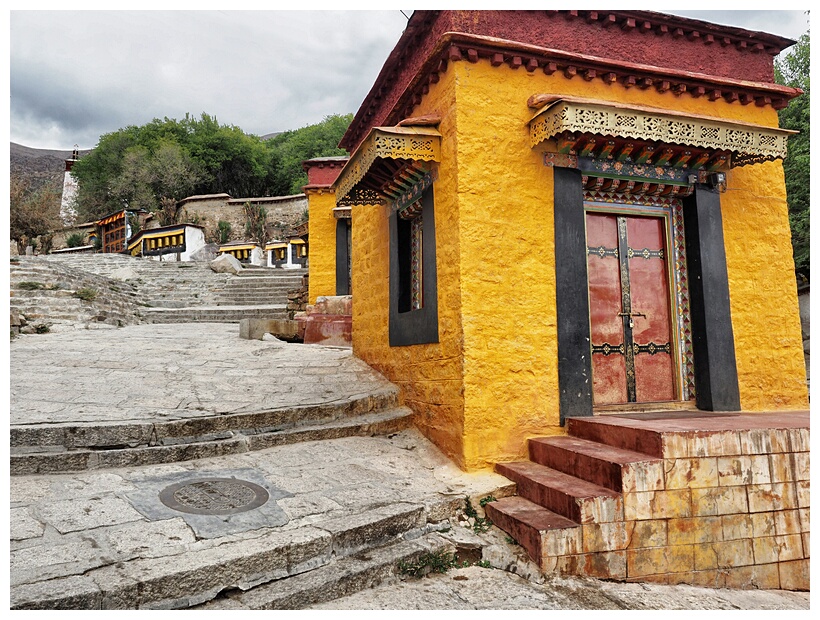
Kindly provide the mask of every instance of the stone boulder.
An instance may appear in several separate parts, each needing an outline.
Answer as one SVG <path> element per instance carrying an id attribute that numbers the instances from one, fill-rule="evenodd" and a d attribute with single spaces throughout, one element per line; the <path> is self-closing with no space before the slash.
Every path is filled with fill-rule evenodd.
<path id="1" fill-rule="evenodd" d="M 213 243 L 208 243 L 190 256 L 190 260 L 198 262 L 212 261 L 217 258 L 219 246 Z"/>
<path id="2" fill-rule="evenodd" d="M 210 263 L 210 268 L 217 273 L 228 273 L 237 274 L 244 269 L 243 268 L 240 262 L 236 258 L 231 255 L 226 253 L 221 255 L 212 261 Z"/>
<path id="3" fill-rule="evenodd" d="M 138 278 L 139 274 L 130 266 L 126 266 L 114 270 L 111 272 L 110 277 L 121 281 L 125 281 Z"/>

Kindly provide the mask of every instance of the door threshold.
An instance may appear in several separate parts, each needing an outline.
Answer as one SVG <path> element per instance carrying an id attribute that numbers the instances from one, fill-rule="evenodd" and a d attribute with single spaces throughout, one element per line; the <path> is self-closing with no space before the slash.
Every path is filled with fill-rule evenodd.
<path id="1" fill-rule="evenodd" d="M 695 401 L 669 401 L 667 402 L 635 403 L 604 405 L 597 407 L 593 407 L 593 416 L 606 415 L 613 415 L 629 413 L 635 413 L 673 411 L 698 411 Z"/>

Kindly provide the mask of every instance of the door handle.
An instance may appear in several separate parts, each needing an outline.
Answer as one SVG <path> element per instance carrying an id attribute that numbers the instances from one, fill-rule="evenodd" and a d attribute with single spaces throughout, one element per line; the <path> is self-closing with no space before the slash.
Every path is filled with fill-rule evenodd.
<path id="1" fill-rule="evenodd" d="M 638 316 L 642 316 L 640 317 L 646 318 L 646 314 L 639 312 L 619 312 L 618 315 L 622 317 L 627 316 L 629 317 L 629 327 L 632 328 L 634 327 L 633 317 Z"/>

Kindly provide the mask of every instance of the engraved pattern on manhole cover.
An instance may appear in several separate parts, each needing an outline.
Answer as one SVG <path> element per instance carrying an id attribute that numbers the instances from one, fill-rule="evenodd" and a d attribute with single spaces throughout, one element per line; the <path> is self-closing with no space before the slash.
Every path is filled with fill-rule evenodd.
<path id="1" fill-rule="evenodd" d="M 239 513 L 254 509 L 266 503 L 270 497 L 266 489 L 254 483 L 233 478 L 207 478 L 173 484 L 160 492 L 159 500 L 168 507 L 181 512 L 206 515 L 223 515 Z"/>

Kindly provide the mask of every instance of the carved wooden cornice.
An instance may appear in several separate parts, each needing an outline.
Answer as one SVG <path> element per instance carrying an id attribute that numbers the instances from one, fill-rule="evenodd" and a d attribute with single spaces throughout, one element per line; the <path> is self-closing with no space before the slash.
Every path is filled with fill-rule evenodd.
<path id="1" fill-rule="evenodd" d="M 554 98 L 549 96 L 529 98 L 532 105 L 548 100 L 529 122 L 531 147 L 562 134 L 598 136 L 642 140 L 658 145 L 676 145 L 732 153 L 731 164 L 736 166 L 785 158 L 788 137 L 796 132 L 788 130 L 749 124 L 735 123 L 712 117 L 675 113 L 666 110 L 641 106 L 630 106 L 596 100 L 568 97 Z M 647 158 L 649 164 L 664 154 L 664 148 L 655 148 Z"/>
<path id="2" fill-rule="evenodd" d="M 350 158 L 334 185 L 336 192 L 337 204 L 341 204 L 350 192 L 370 173 L 374 163 L 380 160 L 398 160 L 414 162 L 440 162 L 440 145 L 441 135 L 436 129 L 426 127 L 376 127 L 371 130 L 368 136 Z M 394 171 L 389 171 L 378 184 L 381 187 L 394 181 L 399 186 L 403 184 Z M 370 189 L 378 189 L 371 186 Z"/>

